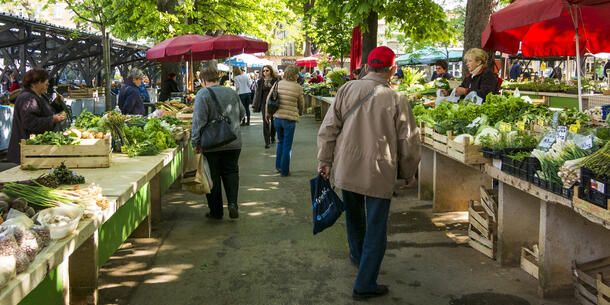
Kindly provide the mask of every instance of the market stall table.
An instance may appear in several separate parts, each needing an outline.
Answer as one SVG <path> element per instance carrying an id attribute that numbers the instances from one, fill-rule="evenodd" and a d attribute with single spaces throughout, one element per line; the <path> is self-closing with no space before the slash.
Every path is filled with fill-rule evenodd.
<path id="1" fill-rule="evenodd" d="M 123 154 L 113 154 L 111 168 L 77 169 L 77 173 L 86 177 L 88 183 L 96 183 L 103 188 L 102 194 L 112 200 L 111 207 L 96 219 L 82 220 L 75 234 L 60 241 L 44 250 L 26 272 L 20 274 L 1 290 L 0 304 L 41 304 L 41 299 L 55 298 L 67 304 L 97 303 L 97 271 L 117 249 L 123 241 L 129 237 L 150 237 L 151 220 L 161 220 L 161 194 L 169 189 L 172 183 L 179 178 L 183 170 L 183 157 L 192 153 L 188 138 L 177 147 L 165 150 L 158 155 L 130 158 Z M 16 167 L 0 173 L 0 181 L 15 181 L 35 178 L 48 171 L 24 171 Z"/>
<path id="2" fill-rule="evenodd" d="M 572 293 L 572 281 L 571 263 L 574 259 L 578 262 L 595 260 L 610 255 L 610 223 L 605 219 L 600 218 L 581 209 L 573 208 L 573 201 L 538 187 L 528 182 L 507 174 L 488 164 L 485 168 L 485 172 L 492 177 L 499 180 L 498 245 L 497 259 L 503 265 L 510 265 L 519 264 L 521 247 L 527 244 L 538 244 L 539 250 L 539 264 L 538 268 L 539 290 L 541 295 L 548 296 Z"/>

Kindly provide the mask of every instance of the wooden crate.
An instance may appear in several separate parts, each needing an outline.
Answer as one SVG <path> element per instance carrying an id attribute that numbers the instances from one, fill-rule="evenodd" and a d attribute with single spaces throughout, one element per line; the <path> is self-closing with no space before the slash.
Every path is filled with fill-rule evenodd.
<path id="1" fill-rule="evenodd" d="M 580 188 L 575 186 L 574 191 L 574 195 L 572 200 L 573 204 L 573 207 L 584 211 L 607 222 L 610 222 L 610 210 L 604 208 L 596 205 L 585 200 L 579 198 L 578 195 Z M 608 201 L 608 207 L 610 207 L 610 198 Z"/>
<path id="2" fill-rule="evenodd" d="M 469 241 L 469 245 L 490 258 L 494 259 L 495 257 L 497 226 L 496 224 L 490 216 L 480 204 L 479 202 L 471 200 L 469 204 L 469 227 L 468 232 L 470 240 Z"/>
<path id="3" fill-rule="evenodd" d="M 481 147 L 480 145 L 471 145 L 469 137 L 464 139 L 464 143 L 460 143 L 453 141 L 453 137 L 449 137 L 447 141 L 447 154 L 452 158 L 456 160 L 465 164 L 482 164 L 486 163 L 490 161 L 490 159 L 484 158 L 482 152 L 480 151 Z"/>
<path id="4" fill-rule="evenodd" d="M 522 247 L 521 252 L 520 267 L 525 271 L 532 276 L 537 279 L 539 278 L 539 253 L 537 245 L 534 245 L 532 250 L 526 247 Z"/>
<path id="5" fill-rule="evenodd" d="M 603 279 L 603 275 L 601 274 L 597 274 L 597 280 L 598 300 L 598 304 L 601 305 L 610 305 L 610 288 Z"/>
<path id="6" fill-rule="evenodd" d="M 487 214 L 491 216 L 494 221 L 497 221 L 498 203 L 498 190 L 492 189 L 487 189 L 483 186 L 480 187 L 481 204 L 484 209 L 487 213 Z"/>
<path id="7" fill-rule="evenodd" d="M 431 147 L 435 146 L 434 145 L 434 136 L 436 133 L 434 130 L 434 129 L 428 127 L 424 127 L 424 139 L 423 143 L 428 146 Z"/>
<path id="8" fill-rule="evenodd" d="M 608 302 L 604 303 L 598 301 L 605 295 L 606 299 L 610 300 L 610 296 L 608 293 L 608 285 L 601 281 L 598 284 L 598 274 L 601 279 L 610 277 L 610 257 L 604 258 L 589 262 L 579 264 L 574 261 L 572 263 L 572 273 L 575 289 L 575 297 L 582 305 L 597 305 L 608 304 Z"/>
<path id="9" fill-rule="evenodd" d="M 193 117 L 193 113 L 186 113 L 178 112 L 177 114 L 176 112 L 176 117 L 181 120 L 184 121 L 192 121 Z"/>
<path id="10" fill-rule="evenodd" d="M 68 168 L 96 168 L 109 167 L 112 153 L 111 144 L 111 138 L 108 134 L 105 139 L 82 139 L 78 145 L 64 145 L 60 146 L 54 145 L 27 145 L 25 138 L 21 142 L 21 169 L 25 169 L 29 167 L 40 168 L 50 168 L 58 166 L 63 162 Z"/>
<path id="11" fill-rule="evenodd" d="M 445 135 L 438 133 L 434 132 L 433 137 L 434 142 L 433 143 L 433 148 L 438 151 L 446 154 L 448 149 L 447 143 L 452 137 L 451 132 L 449 132 Z"/>

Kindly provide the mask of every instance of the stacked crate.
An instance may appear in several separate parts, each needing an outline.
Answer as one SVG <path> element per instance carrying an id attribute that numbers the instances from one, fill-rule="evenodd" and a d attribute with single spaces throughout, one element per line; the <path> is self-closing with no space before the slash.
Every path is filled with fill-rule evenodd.
<path id="1" fill-rule="evenodd" d="M 469 227 L 468 232 L 470 240 L 469 241 L 469 245 L 490 258 L 495 259 L 495 254 L 497 238 L 497 224 L 498 198 L 497 190 L 491 190 L 481 186 L 481 202 L 477 201 L 471 200 L 469 206 Z"/>

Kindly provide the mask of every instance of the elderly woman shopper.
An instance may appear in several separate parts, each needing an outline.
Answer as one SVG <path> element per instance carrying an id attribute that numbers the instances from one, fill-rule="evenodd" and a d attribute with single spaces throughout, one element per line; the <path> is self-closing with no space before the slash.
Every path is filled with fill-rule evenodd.
<path id="1" fill-rule="evenodd" d="M 273 120 L 266 120 L 266 108 L 265 106 L 267 98 L 272 88 L 279 79 L 278 75 L 270 65 L 265 65 L 261 70 L 261 76 L 257 82 L 255 95 L 253 105 L 253 112 L 262 112 L 263 124 L 263 133 L 265 144 L 265 148 L 270 148 L 270 144 L 275 143 L 275 134 L 276 132 Z"/>
<path id="2" fill-rule="evenodd" d="M 303 111 L 303 105 L 304 99 L 302 87 L 296 81 L 298 77 L 298 66 L 294 65 L 290 65 L 286 69 L 283 80 L 277 82 L 277 89 L 279 97 L 279 109 L 273 115 L 274 124 L 277 132 L 278 143 L 276 153 L 276 170 L 281 173 L 281 176 L 285 177 L 290 175 L 290 166 L 291 150 L 295 131 L 296 123 Z M 267 110 L 265 120 L 271 120 L 271 115 Z"/>
<path id="3" fill-rule="evenodd" d="M 124 84 L 120 90 L 118 101 L 118 105 L 120 109 L 123 114 L 142 115 L 146 115 L 144 106 L 143 101 L 140 94 L 139 87 L 142 82 L 143 75 L 142 71 L 136 68 L 137 69 L 133 69 L 129 72 Z"/>
<path id="4" fill-rule="evenodd" d="M 431 78 L 432 81 L 438 78 L 451 79 L 452 75 L 448 72 L 448 61 L 446 60 L 437 60 L 435 63 L 435 70 Z"/>
<path id="5" fill-rule="evenodd" d="M 242 71 L 239 67 L 234 67 L 233 71 L 234 75 L 234 81 L 236 89 L 243 106 L 246 111 L 246 120 L 242 121 L 242 125 L 250 125 L 250 110 L 249 108 L 252 101 L 251 98 L 251 91 L 250 89 L 251 81 L 248 75 Z"/>
<path id="6" fill-rule="evenodd" d="M 240 121 L 245 115 L 245 110 L 236 92 L 230 88 L 219 85 L 219 74 L 216 67 L 212 66 L 203 69 L 201 75 L 203 88 L 199 90 L 195 98 L 192 131 L 192 144 L 197 154 L 203 153 L 209 164 L 213 187 L 210 194 L 206 195 L 210 212 L 205 216 L 214 219 L 223 219 L 223 198 L 221 193 L 223 186 L 228 203 L 229 218 L 238 218 L 238 206 L 239 172 L 238 161 L 242 145 L 240 127 Z M 237 137 L 234 141 L 217 148 L 205 150 L 201 147 L 201 130 L 220 113 L 229 118 L 232 130 Z"/>
<path id="7" fill-rule="evenodd" d="M 460 86 L 456 88 L 456 96 L 465 96 L 471 92 L 476 92 L 476 94 L 484 100 L 489 93 L 497 94 L 499 89 L 498 78 L 496 74 L 487 66 L 488 62 L 488 55 L 484 50 L 477 48 L 473 48 L 466 52 L 464 57 L 467 66 L 470 72 L 470 74 L 465 77 Z"/>
<path id="8" fill-rule="evenodd" d="M 11 135 L 7 155 L 7 161 L 15 163 L 20 163 L 20 143 L 22 139 L 28 139 L 31 134 L 37 134 L 60 129 L 60 123 L 66 119 L 66 115 L 61 104 L 61 96 L 59 96 L 51 103 L 46 94 L 48 89 L 49 81 L 49 75 L 46 70 L 39 68 L 33 68 L 25 73 L 22 80 L 23 90 L 16 100 L 14 110 Z"/>

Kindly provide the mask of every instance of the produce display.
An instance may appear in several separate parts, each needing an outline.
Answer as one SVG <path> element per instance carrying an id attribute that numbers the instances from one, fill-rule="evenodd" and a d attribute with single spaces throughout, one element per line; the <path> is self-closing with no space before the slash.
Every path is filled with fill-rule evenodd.
<path id="1" fill-rule="evenodd" d="M 539 186 L 554 191 L 570 199 L 573 193 L 571 187 L 580 181 L 580 170 L 582 166 L 599 168 L 599 176 L 607 169 L 607 165 L 600 167 L 600 163 L 610 164 L 608 155 L 603 152 L 610 137 L 608 126 L 599 125 L 599 110 L 592 110 L 586 113 L 571 109 L 560 111 L 551 111 L 548 106 L 531 104 L 519 97 L 507 95 L 489 95 L 482 105 L 466 102 L 450 103 L 444 101 L 431 108 L 420 102 L 412 104 L 412 109 L 417 121 L 424 124 L 439 134 L 451 134 L 454 142 L 465 143 L 466 138 L 471 145 L 478 145 L 486 157 L 502 160 L 502 170 L 521 178 L 536 181 Z"/>
<path id="2" fill-rule="evenodd" d="M 188 108 L 188 105 L 181 103 L 177 101 L 168 101 L 164 102 L 159 102 L 155 103 L 155 108 L 171 112 L 176 112 L 180 111 L 185 108 Z"/>

